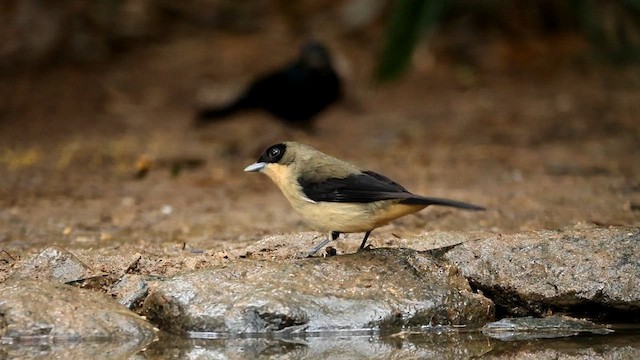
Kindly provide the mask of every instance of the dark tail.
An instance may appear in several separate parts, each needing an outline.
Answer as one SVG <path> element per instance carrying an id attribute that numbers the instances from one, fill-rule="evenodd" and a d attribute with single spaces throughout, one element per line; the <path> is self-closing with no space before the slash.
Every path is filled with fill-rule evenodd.
<path id="1" fill-rule="evenodd" d="M 235 113 L 238 109 L 233 103 L 232 105 L 216 108 L 206 108 L 200 109 L 197 113 L 196 118 L 196 122 L 201 124 L 223 119 Z"/>
<path id="2" fill-rule="evenodd" d="M 483 207 L 467 203 L 452 200 L 439 198 L 427 197 L 415 196 L 402 200 L 401 203 L 411 205 L 435 205 L 446 206 L 464 209 L 468 210 L 481 211 L 486 209 Z"/>
<path id="3" fill-rule="evenodd" d="M 218 107 L 206 107 L 199 110 L 196 115 L 196 120 L 197 124 L 203 124 L 216 121 L 221 120 L 230 116 L 237 112 L 250 107 L 248 103 L 243 97 L 229 104 L 224 106 Z"/>
<path id="4" fill-rule="evenodd" d="M 196 118 L 196 121 L 199 123 L 213 122 L 213 121 L 225 118 L 233 113 L 235 110 L 229 107 L 224 107 L 220 108 L 204 108 L 198 111 Z"/>

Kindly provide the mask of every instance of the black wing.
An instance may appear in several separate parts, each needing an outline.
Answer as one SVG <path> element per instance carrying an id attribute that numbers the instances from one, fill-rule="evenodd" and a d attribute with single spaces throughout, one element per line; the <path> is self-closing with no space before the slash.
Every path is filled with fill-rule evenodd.
<path id="1" fill-rule="evenodd" d="M 400 203 L 411 205 L 436 205 L 453 207 L 470 210 L 485 210 L 483 207 L 467 203 L 446 199 L 429 197 L 425 197 L 413 194 L 399 184 L 380 174 L 370 171 L 361 172 L 363 173 L 351 175 L 345 178 L 331 178 L 321 182 L 306 180 L 303 177 L 298 179 L 304 193 L 308 198 L 314 201 L 336 202 L 366 203 L 384 200 L 400 200 Z"/>
<path id="2" fill-rule="evenodd" d="M 358 174 L 351 175 L 345 178 L 331 178 L 320 182 L 307 180 L 303 178 L 298 179 L 304 193 L 308 198 L 314 201 L 366 203 L 383 200 L 411 198 L 415 196 L 409 192 L 402 186 L 382 175 L 370 171 L 366 171 Z"/>

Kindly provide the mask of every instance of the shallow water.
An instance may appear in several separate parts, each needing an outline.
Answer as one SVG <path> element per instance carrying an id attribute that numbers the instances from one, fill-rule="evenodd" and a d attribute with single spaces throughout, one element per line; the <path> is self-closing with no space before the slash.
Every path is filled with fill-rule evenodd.
<path id="1" fill-rule="evenodd" d="M 521 340 L 500 340 L 486 335 L 479 331 L 461 331 L 454 329 L 440 329 L 418 332 L 405 331 L 393 334 L 382 335 L 371 332 L 319 333 L 309 336 L 273 338 L 262 337 L 215 339 L 164 339 L 149 346 L 144 355 L 151 359 L 203 358 L 228 359 L 282 358 L 301 359 L 423 359 L 427 358 L 442 359 L 493 358 L 602 358 L 640 359 L 640 329 L 626 328 L 621 327 L 608 334 L 598 334 L 586 333 L 574 335 L 558 334 L 547 332 L 517 337 Z"/>
<path id="2" fill-rule="evenodd" d="M 640 359 L 640 327 L 634 326 L 615 326 L 612 332 L 573 334 L 548 332 L 542 333 L 520 333 L 516 340 L 501 340 L 478 331 L 473 331 L 445 328 L 422 331 L 403 331 L 392 334 L 381 334 L 370 331 L 357 331 L 308 334 L 230 337 L 223 334 L 197 334 L 201 338 L 183 338 L 162 333 L 159 339 L 143 349 L 133 349 L 121 343 L 98 342 L 76 343 L 53 342 L 5 343 L 0 345 L 0 359 L 24 358 L 35 359 L 61 358 L 68 359 L 216 359 L 425 359 L 513 358 L 541 359 L 552 358 L 591 359 L 595 358 Z"/>

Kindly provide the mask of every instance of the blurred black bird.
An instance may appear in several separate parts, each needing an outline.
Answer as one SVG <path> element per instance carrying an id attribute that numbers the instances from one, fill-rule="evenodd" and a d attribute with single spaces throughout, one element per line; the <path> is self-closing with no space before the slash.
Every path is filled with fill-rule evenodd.
<path id="1" fill-rule="evenodd" d="M 283 68 L 258 78 L 237 99 L 226 105 L 219 107 L 206 107 L 198 110 L 196 122 L 200 125 L 222 119 L 235 114 L 236 112 L 251 109 L 262 109 L 291 125 L 309 129 L 315 116 L 341 97 L 341 86 L 339 77 L 332 65 L 331 57 L 327 48 L 317 41 L 310 41 L 303 46 L 298 59 Z"/>

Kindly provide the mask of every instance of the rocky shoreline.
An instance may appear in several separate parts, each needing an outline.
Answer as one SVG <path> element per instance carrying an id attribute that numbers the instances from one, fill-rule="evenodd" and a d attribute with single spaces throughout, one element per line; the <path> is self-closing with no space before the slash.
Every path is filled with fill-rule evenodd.
<path id="1" fill-rule="evenodd" d="M 589 227 L 554 231 L 534 231 L 511 234 L 479 233 L 428 233 L 399 244 L 399 248 L 376 248 L 357 253 L 340 252 L 337 256 L 297 258 L 296 254 L 314 241 L 314 234 L 279 235 L 267 238 L 240 252 L 218 256 L 194 254 L 208 259 L 196 269 L 169 276 L 154 274 L 151 267 L 145 267 L 145 254 L 135 254 L 125 268 L 109 274 L 96 270 L 98 262 L 110 262 L 108 257 L 77 255 L 58 247 L 45 248 L 38 256 L 13 264 L 0 288 L 0 337 L 5 341 L 18 342 L 33 339 L 114 340 L 127 338 L 134 350 L 148 345 L 158 336 L 158 329 L 182 337 L 206 334 L 245 336 L 276 334 L 281 337 L 302 337 L 320 333 L 368 330 L 386 334 L 401 334 L 408 329 L 495 329 L 494 321 L 506 318 L 530 317 L 534 321 L 506 328 L 516 332 L 541 327 L 540 319 L 558 320 L 557 313 L 593 320 L 599 323 L 617 322 L 638 323 L 640 319 L 640 230 L 634 227 Z M 576 319 L 564 328 L 550 328 L 575 333 L 594 330 L 594 323 Z M 410 249 L 418 240 L 422 245 L 431 241 L 437 249 Z M 452 245 L 442 246 L 435 238 L 447 238 Z"/>

